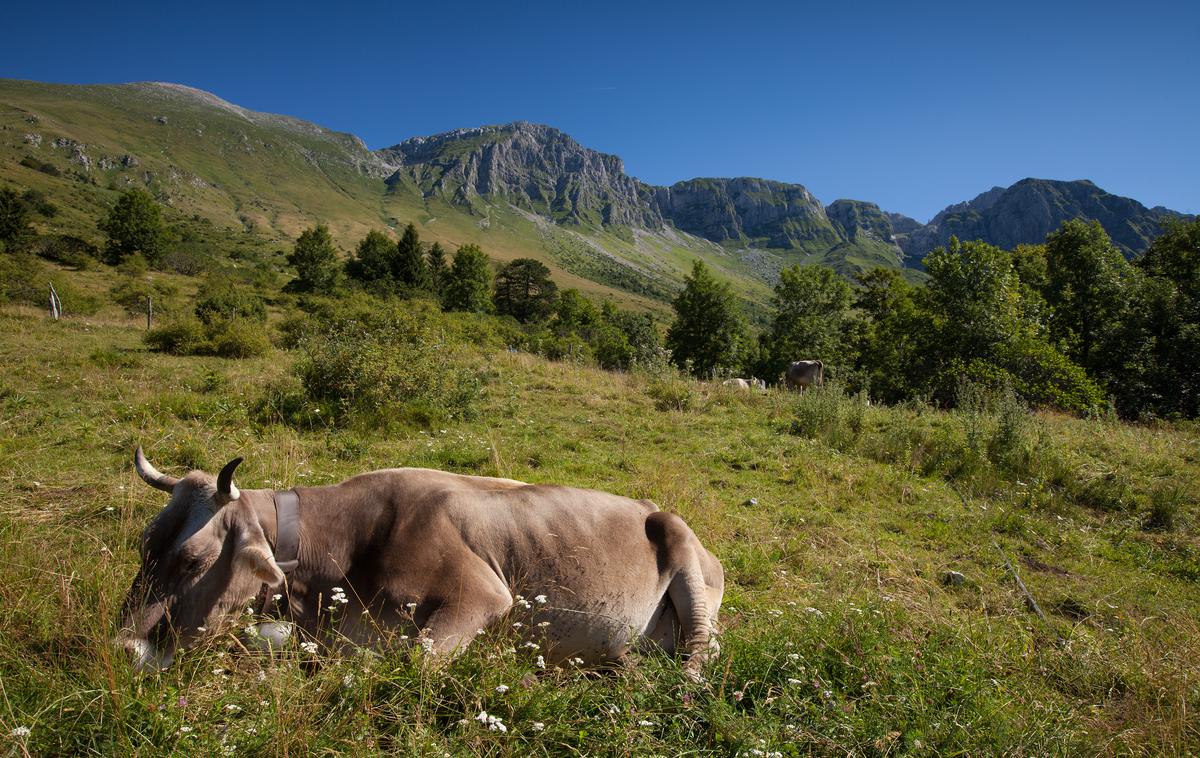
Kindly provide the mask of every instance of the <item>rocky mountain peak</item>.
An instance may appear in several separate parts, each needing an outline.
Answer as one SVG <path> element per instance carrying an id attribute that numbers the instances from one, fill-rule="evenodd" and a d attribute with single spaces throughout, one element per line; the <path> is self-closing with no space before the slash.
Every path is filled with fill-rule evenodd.
<path id="1" fill-rule="evenodd" d="M 559 222 L 593 225 L 615 224 L 654 228 L 662 226 L 662 216 L 641 201 L 639 182 L 626 174 L 621 158 L 585 148 L 564 132 L 546 125 L 520 121 L 507 124 L 484 126 L 411 139 L 377 152 L 382 160 L 398 168 L 388 182 L 412 181 L 427 196 L 439 196 L 469 208 L 499 198 Z"/>

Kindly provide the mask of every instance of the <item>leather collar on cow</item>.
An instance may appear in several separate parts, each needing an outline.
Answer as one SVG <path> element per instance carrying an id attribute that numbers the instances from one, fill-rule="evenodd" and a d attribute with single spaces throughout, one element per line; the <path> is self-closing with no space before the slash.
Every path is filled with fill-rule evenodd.
<path id="1" fill-rule="evenodd" d="M 275 560 L 279 568 L 284 574 L 288 574 L 298 566 L 300 539 L 299 495 L 293 490 L 287 491 L 275 491 L 273 497 L 276 510 L 276 535 L 274 551 Z"/>
<path id="2" fill-rule="evenodd" d="M 273 492 L 273 497 L 276 513 L 276 531 L 274 553 L 276 563 L 285 576 L 298 566 L 300 531 L 299 496 L 294 490 Z M 259 614 L 264 615 L 274 615 L 268 612 L 272 606 L 272 589 L 264 583 L 258 597 Z"/>

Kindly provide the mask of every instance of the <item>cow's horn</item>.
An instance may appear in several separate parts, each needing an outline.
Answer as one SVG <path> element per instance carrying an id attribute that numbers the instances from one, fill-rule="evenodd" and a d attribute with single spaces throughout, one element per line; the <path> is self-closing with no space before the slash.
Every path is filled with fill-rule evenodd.
<path id="1" fill-rule="evenodd" d="M 220 505 L 224 505 L 230 502 L 237 501 L 240 497 L 240 492 L 233 482 L 233 475 L 235 470 L 244 460 L 241 456 L 228 462 L 218 475 L 217 482 L 217 498 Z"/>
<path id="2" fill-rule="evenodd" d="M 163 474 L 151 465 L 145 457 L 142 448 L 138 446 L 135 453 L 135 468 L 140 477 L 150 486 L 168 493 L 172 492 L 179 479 Z"/>

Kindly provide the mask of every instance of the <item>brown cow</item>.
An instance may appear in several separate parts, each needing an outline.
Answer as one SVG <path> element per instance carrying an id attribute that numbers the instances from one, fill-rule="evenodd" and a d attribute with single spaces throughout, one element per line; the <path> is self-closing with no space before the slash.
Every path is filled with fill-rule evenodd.
<path id="1" fill-rule="evenodd" d="M 823 383 L 824 363 L 819 360 L 801 360 L 790 364 L 783 377 L 784 385 L 791 389 L 800 390 L 815 386 L 819 386 Z"/>
<path id="2" fill-rule="evenodd" d="M 659 511 L 655 504 L 596 491 L 411 468 L 374 471 L 332 486 L 295 488 L 298 503 L 286 492 L 238 489 L 233 483 L 234 459 L 215 477 L 196 470 L 179 479 L 162 474 L 147 462 L 139 447 L 134 460 L 140 477 L 172 497 L 143 533 L 141 566 L 125 603 L 120 641 L 141 670 L 168 667 L 176 650 L 229 625 L 256 594 L 276 622 L 260 624 L 258 629 L 277 643 L 296 629 L 309 640 L 377 644 L 387 632 L 403 633 L 432 651 L 450 653 L 467 645 L 480 630 L 503 622 L 518 605 L 523 636 L 544 646 L 547 663 L 580 657 L 590 665 L 616 660 L 649 644 L 684 655 L 687 674 L 698 679 L 701 665 L 718 653 L 714 628 L 723 593 L 722 567 L 679 516 Z"/>

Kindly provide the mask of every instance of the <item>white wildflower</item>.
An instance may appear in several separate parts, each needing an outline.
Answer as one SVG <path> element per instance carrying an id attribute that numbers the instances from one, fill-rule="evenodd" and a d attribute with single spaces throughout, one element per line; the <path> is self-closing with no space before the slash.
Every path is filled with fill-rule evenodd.
<path id="1" fill-rule="evenodd" d="M 531 728 L 535 731 L 543 731 L 545 728 L 545 724 L 542 722 L 534 722 Z"/>
<path id="2" fill-rule="evenodd" d="M 314 642 L 308 641 L 306 642 L 302 642 L 300 645 L 301 650 L 314 656 L 318 651 L 318 645 Z"/>
<path id="3" fill-rule="evenodd" d="M 800 659 L 800 655 L 796 653 L 792 653 L 787 656 L 789 660 L 795 661 Z"/>
<path id="4" fill-rule="evenodd" d="M 534 601 L 539 604 L 543 604 L 547 603 L 547 596 L 543 594 L 538 594 L 540 595 L 535 596 Z"/>
<path id="5" fill-rule="evenodd" d="M 278 602 L 283 599 L 282 598 L 282 594 L 278 593 L 277 593 L 272 596 L 272 600 L 276 602 Z"/>
<path id="6" fill-rule="evenodd" d="M 193 731 L 193 728 L 185 725 L 180 727 L 178 731 L 183 734 L 189 733 Z"/>
<path id="7" fill-rule="evenodd" d="M 506 693 L 510 689 L 508 685 L 501 684 L 495 688 L 495 692 L 502 694 Z"/>
<path id="8" fill-rule="evenodd" d="M 536 666 L 540 669 L 544 669 L 546 665 L 543 656 L 539 655 L 536 660 Z"/>
<path id="9" fill-rule="evenodd" d="M 241 707 L 236 704 L 230 703 L 225 706 L 224 710 L 231 713 L 236 713 L 240 711 Z"/>
<path id="10" fill-rule="evenodd" d="M 793 685 L 798 685 L 802 683 L 801 680 L 793 678 L 788 678 L 787 680 L 788 684 Z"/>
<path id="11" fill-rule="evenodd" d="M 543 628 L 550 626 L 550 622 L 548 621 L 542 621 L 537 624 L 538 627 Z"/>
<path id="12" fill-rule="evenodd" d="M 655 725 L 654 722 L 647 720 L 639 720 L 638 726 L 645 727 L 650 727 Z"/>
<path id="13" fill-rule="evenodd" d="M 17 738 L 23 738 L 29 736 L 31 732 L 31 728 L 24 726 L 18 726 L 11 731 L 10 736 Z"/>

